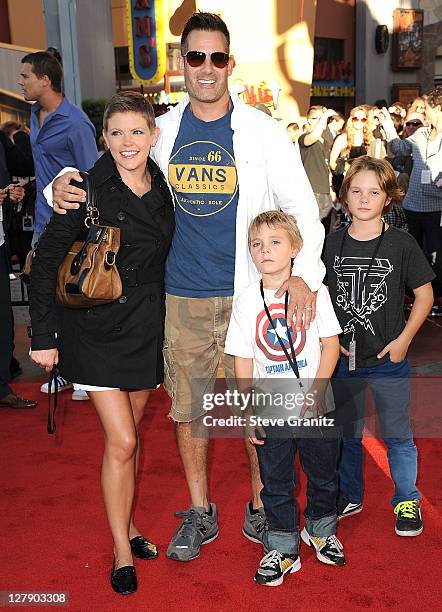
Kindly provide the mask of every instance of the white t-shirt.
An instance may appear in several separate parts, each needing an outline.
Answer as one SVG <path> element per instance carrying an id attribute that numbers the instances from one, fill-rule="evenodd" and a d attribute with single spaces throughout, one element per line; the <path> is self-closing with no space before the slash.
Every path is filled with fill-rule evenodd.
<path id="1" fill-rule="evenodd" d="M 255 282 L 234 299 L 231 317 L 225 344 L 225 353 L 240 357 L 253 359 L 253 380 L 267 380 L 265 388 L 269 390 L 288 389 L 286 384 L 269 382 L 291 379 L 292 389 L 295 382 L 295 375 L 266 314 L 260 292 L 259 282 Z M 303 386 L 302 392 L 306 394 L 318 371 L 321 354 L 320 339 L 340 334 L 342 330 L 336 317 L 327 288 L 322 284 L 317 293 L 316 317 L 308 330 L 302 329 L 298 332 L 293 324 L 290 331 L 300 377 Z M 285 297 L 276 298 L 274 290 L 264 289 L 265 300 L 275 327 L 288 353 L 292 358 L 285 317 Z M 327 405 L 331 407 L 328 400 Z"/>

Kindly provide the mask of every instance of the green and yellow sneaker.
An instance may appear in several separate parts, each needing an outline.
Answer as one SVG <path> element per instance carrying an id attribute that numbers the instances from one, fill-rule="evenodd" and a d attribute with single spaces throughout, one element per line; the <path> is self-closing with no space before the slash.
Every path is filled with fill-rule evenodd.
<path id="1" fill-rule="evenodd" d="M 396 520 L 395 531 L 397 535 L 402 536 L 411 537 L 420 535 L 423 530 L 423 523 L 420 508 L 420 501 L 416 498 L 415 500 L 405 501 L 399 503 L 395 506 L 394 511 L 396 515 Z"/>

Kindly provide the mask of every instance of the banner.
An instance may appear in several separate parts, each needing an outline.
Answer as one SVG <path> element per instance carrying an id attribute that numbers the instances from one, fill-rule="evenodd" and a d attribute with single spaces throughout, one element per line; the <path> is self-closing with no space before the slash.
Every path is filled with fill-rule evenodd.
<path id="1" fill-rule="evenodd" d="M 317 82 L 313 81 L 311 89 L 311 97 L 355 97 L 355 87 L 354 83 L 342 82 Z"/>
<path id="2" fill-rule="evenodd" d="M 164 13 L 162 0 L 127 0 L 127 16 L 128 38 L 130 72 L 133 78 L 143 84 L 148 85 L 156 83 L 162 79 L 166 71 L 166 55 Z"/>

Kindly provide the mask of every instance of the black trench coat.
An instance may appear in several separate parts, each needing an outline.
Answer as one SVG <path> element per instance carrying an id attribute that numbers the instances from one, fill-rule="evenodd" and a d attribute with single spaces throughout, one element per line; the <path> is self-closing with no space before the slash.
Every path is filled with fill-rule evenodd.
<path id="1" fill-rule="evenodd" d="M 147 161 L 152 178 L 152 191 L 140 198 L 133 194 L 120 178 L 111 156 L 108 151 L 97 162 L 89 174 L 97 193 L 97 206 L 100 212 L 99 223 L 121 228 L 121 245 L 116 261 L 123 285 L 123 295 L 118 301 L 86 309 L 61 308 L 61 322 L 54 309 L 55 290 L 58 268 L 70 246 L 84 230 L 85 205 L 64 215 L 54 214 L 39 241 L 32 266 L 30 296 L 30 309 L 32 329 L 32 350 L 52 348 L 59 345 L 59 368 L 63 377 L 72 382 L 99 386 L 118 387 L 124 389 L 150 389 L 163 381 L 163 363 L 162 350 L 165 309 L 164 288 L 164 266 L 174 230 L 174 209 L 170 193 L 161 172 L 152 160 Z M 143 283 L 139 284 L 130 268 L 142 269 Z M 60 328 L 57 340 L 55 331 Z"/>

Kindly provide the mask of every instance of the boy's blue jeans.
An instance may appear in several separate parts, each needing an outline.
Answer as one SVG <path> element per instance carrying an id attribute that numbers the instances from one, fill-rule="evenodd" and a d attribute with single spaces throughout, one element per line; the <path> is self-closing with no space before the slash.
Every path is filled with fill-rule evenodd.
<path id="1" fill-rule="evenodd" d="M 363 502 L 363 456 L 362 435 L 364 424 L 365 394 L 367 384 L 370 388 L 380 423 L 380 433 L 387 446 L 387 454 L 390 472 L 395 488 L 391 502 L 394 506 L 400 502 L 420 498 L 420 494 L 416 487 L 417 471 L 417 449 L 413 440 L 408 409 L 410 400 L 410 367 L 407 359 L 399 363 L 387 362 L 375 367 L 359 368 L 354 371 L 349 371 L 347 363 L 341 360 L 335 374 L 333 388 L 336 405 L 339 409 L 343 435 L 341 458 L 339 464 L 339 480 L 340 496 L 358 504 Z"/>
<path id="2" fill-rule="evenodd" d="M 337 515 L 336 506 L 338 491 L 337 465 L 339 454 L 339 436 L 335 430 L 322 432 L 318 429 L 314 436 L 309 438 L 294 437 L 294 432 L 288 433 L 291 428 L 287 426 L 287 438 L 273 437 L 275 430 L 266 430 L 267 437 L 263 446 L 256 446 L 263 486 L 261 497 L 264 507 L 268 525 L 264 540 L 265 552 L 275 549 L 284 554 L 297 555 L 299 547 L 298 514 L 294 490 L 296 482 L 295 467 L 295 453 L 298 448 L 301 466 L 307 477 L 307 503 L 305 511 L 305 523 L 310 535 L 325 537 L 336 534 Z"/>

